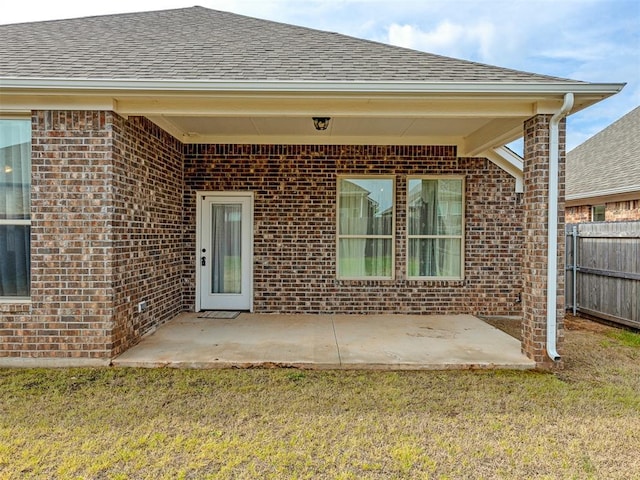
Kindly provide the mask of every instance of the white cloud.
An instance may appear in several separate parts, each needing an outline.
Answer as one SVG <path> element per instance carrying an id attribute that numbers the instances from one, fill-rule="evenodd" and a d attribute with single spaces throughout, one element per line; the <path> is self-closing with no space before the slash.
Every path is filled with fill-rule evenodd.
<path id="1" fill-rule="evenodd" d="M 401 25 L 394 23 L 388 27 L 388 42 L 394 45 L 455 57 L 473 58 L 485 61 L 491 61 L 493 49 L 496 38 L 496 29 L 494 25 L 486 21 L 482 21 L 469 25 L 457 24 L 445 19 L 430 31 L 425 31 L 416 26 L 407 24 Z"/>

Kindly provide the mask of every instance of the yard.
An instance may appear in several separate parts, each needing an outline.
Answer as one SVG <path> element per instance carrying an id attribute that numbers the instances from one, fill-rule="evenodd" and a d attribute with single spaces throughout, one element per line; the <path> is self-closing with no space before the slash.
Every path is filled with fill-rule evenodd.
<path id="1" fill-rule="evenodd" d="M 563 370 L 555 374 L 504 371 L 371 372 L 355 371 L 307 371 L 287 369 L 214 370 L 126 369 L 0 370 L 0 479 L 27 478 L 155 479 L 198 478 L 358 478 L 481 478 L 626 479 L 640 476 L 640 335 L 569 318 Z M 503 324 L 506 330 L 517 331 L 512 324 Z"/>

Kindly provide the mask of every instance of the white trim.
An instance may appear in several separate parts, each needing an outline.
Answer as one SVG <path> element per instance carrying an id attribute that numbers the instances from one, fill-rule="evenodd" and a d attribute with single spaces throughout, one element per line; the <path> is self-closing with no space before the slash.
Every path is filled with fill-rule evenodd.
<path id="1" fill-rule="evenodd" d="M 255 193 L 252 191 L 196 191 L 196 239 L 195 262 L 194 266 L 196 274 L 195 299 L 194 311 L 197 312 L 201 311 L 201 280 L 200 255 L 202 247 L 201 242 L 201 219 L 202 209 L 201 205 L 205 197 L 235 197 L 248 198 L 250 201 L 250 219 L 251 227 L 249 231 L 249 243 L 250 255 L 249 264 L 252 266 L 248 270 L 250 276 L 249 280 L 250 290 L 249 294 L 250 300 L 250 312 L 254 312 L 254 234 L 253 229 L 254 225 Z"/>
<path id="2" fill-rule="evenodd" d="M 31 220 L 29 219 L 0 219 L 0 225 L 31 225 Z"/>
<path id="3" fill-rule="evenodd" d="M 537 82 L 533 81 L 505 82 L 462 82 L 430 81 L 421 82 L 411 81 L 366 81 L 312 81 L 268 80 L 262 81 L 188 80 L 136 79 L 106 79 L 34 77 L 30 78 L 18 77 L 0 77 L 0 89 L 50 89 L 109 90 L 161 90 L 184 91 L 239 91 L 280 92 L 284 91 L 297 92 L 367 92 L 390 93 L 503 93 L 564 94 L 569 88 L 576 93 L 606 95 L 618 93 L 626 84 L 616 83 L 590 83 L 566 81 Z"/>
<path id="4" fill-rule="evenodd" d="M 20 297 L 0 296 L 0 304 L 14 304 L 31 305 L 32 302 L 31 297 Z"/>

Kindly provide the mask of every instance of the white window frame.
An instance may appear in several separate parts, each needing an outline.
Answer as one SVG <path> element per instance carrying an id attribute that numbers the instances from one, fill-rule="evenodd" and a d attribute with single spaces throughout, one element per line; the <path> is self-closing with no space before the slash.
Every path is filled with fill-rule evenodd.
<path id="1" fill-rule="evenodd" d="M 406 233 L 407 237 L 406 242 L 406 271 L 408 280 L 445 281 L 457 281 L 464 280 L 465 272 L 465 241 L 466 219 L 465 215 L 466 205 L 466 179 L 464 175 L 413 175 L 406 178 Z M 411 235 L 409 232 L 410 184 L 411 180 L 448 180 L 460 180 L 462 192 L 461 206 L 461 235 Z M 410 251 L 410 241 L 413 239 L 460 239 L 460 276 L 414 276 L 410 275 L 410 264 L 411 260 Z"/>
<path id="2" fill-rule="evenodd" d="M 337 176 L 336 185 L 336 278 L 339 280 L 395 280 L 396 235 L 396 175 L 356 175 L 342 174 Z M 342 180 L 391 180 L 392 190 L 391 196 L 392 210 L 392 222 L 391 235 L 345 235 L 340 233 L 340 187 Z M 340 239 L 387 239 L 391 241 L 391 276 L 345 276 L 340 273 Z"/>

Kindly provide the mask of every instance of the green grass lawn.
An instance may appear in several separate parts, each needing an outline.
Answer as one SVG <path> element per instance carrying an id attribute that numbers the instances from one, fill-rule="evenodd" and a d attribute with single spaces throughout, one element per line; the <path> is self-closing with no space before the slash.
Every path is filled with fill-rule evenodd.
<path id="1" fill-rule="evenodd" d="M 356 371 L 309 371 L 286 369 L 215 370 L 129 369 L 120 368 L 40 370 L 0 369 L 0 479 L 47 478 L 117 479 L 244 478 L 302 479 L 421 478 L 448 479 L 472 478 L 627 479 L 640 477 L 640 336 L 601 327 L 592 328 L 578 320 L 568 332 L 564 351 L 566 367 L 555 374 L 531 372 L 493 371 L 371 372 Z"/>

